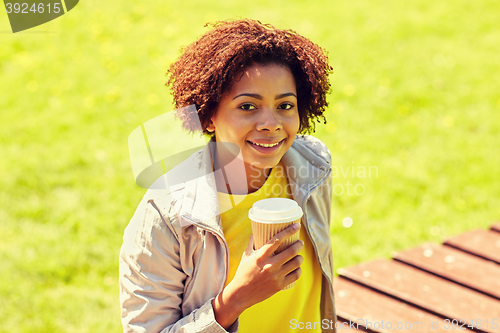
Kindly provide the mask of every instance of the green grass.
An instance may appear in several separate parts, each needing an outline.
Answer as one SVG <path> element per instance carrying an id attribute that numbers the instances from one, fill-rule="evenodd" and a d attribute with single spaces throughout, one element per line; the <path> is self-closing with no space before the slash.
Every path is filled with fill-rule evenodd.
<path id="1" fill-rule="evenodd" d="M 23 33 L 11 35 L 6 12 L 0 14 L 1 49 L 0 56 L 0 173 L 0 262 L 0 312 L 1 332 L 121 332 L 117 284 L 118 254 L 124 229 L 145 190 L 134 185 L 126 144 L 129 133 L 142 123 L 171 109 L 171 97 L 164 85 L 166 68 L 179 54 L 179 49 L 204 32 L 204 22 L 247 16 L 304 34 L 327 50 L 334 70 L 327 126 L 318 125 L 316 135 L 330 146 L 336 168 L 366 168 L 366 177 L 358 173 L 334 178 L 338 195 L 334 195 L 332 237 L 336 267 L 343 267 L 376 258 L 389 258 L 392 252 L 427 242 L 436 242 L 469 229 L 486 228 L 500 217 L 499 193 L 500 91 L 499 83 L 500 25 L 498 21 L 499 4 L 492 0 L 478 2 L 417 0 L 409 3 L 392 0 L 319 2 L 284 1 L 231 4 L 223 2 L 156 2 L 143 5 L 133 1 L 106 3 L 89 0 L 80 2 L 68 15 Z M 346 182 L 357 186 L 362 195 L 348 195 Z M 343 217 L 353 218 L 352 228 L 342 227 Z"/>

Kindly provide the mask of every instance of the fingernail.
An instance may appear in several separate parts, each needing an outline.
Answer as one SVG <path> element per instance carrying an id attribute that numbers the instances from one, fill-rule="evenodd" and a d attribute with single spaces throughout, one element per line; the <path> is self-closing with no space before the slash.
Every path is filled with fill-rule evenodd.
<path id="1" fill-rule="evenodd" d="M 295 230 L 299 230 L 300 228 L 300 223 L 295 223 L 293 226 L 293 227 Z"/>

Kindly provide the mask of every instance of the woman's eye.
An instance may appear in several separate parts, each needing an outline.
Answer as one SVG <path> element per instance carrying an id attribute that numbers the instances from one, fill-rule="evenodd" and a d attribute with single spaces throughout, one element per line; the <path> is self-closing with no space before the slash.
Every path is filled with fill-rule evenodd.
<path id="1" fill-rule="evenodd" d="M 285 103 L 281 104 L 279 108 L 283 110 L 289 110 L 294 107 L 294 105 L 290 103 Z"/>
<path id="2" fill-rule="evenodd" d="M 248 111 L 255 110 L 256 108 L 253 104 L 245 103 L 247 104 L 243 104 L 239 107 L 240 109 Z"/>

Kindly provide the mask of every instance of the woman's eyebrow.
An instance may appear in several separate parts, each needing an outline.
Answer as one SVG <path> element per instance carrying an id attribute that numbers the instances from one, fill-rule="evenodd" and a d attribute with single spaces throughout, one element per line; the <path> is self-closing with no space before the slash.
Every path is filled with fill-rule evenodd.
<path id="1" fill-rule="evenodd" d="M 240 94 L 234 97 L 233 100 L 239 97 L 247 96 L 250 97 L 261 100 L 263 99 L 261 95 L 257 94 L 245 93 L 241 94 Z"/>
<path id="2" fill-rule="evenodd" d="M 264 99 L 263 98 L 262 96 L 258 94 L 244 93 L 242 94 L 240 94 L 234 97 L 233 100 L 239 97 L 245 96 L 254 98 L 260 100 Z M 284 98 L 284 97 L 293 96 L 296 98 L 298 97 L 293 93 L 291 92 L 288 93 L 280 94 L 275 97 L 275 100 L 278 100 Z"/>
<path id="3" fill-rule="evenodd" d="M 296 99 L 297 97 L 294 93 L 290 92 L 288 93 L 286 93 L 278 95 L 275 98 L 275 100 L 281 99 L 285 97 L 292 96 L 294 96 Z"/>

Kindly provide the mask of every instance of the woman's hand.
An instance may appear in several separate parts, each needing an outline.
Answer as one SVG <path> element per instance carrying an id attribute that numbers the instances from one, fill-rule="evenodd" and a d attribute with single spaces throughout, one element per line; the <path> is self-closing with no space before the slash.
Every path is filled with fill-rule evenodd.
<path id="1" fill-rule="evenodd" d="M 298 241 L 279 254 L 273 254 L 284 240 L 300 230 L 300 224 L 294 224 L 274 236 L 261 249 L 253 250 L 253 235 L 250 239 L 233 279 L 219 295 L 213 301 L 214 314 L 216 319 L 223 328 L 228 329 L 244 310 L 270 297 L 300 277 L 301 273 L 300 266 L 304 260 L 298 253 L 302 250 L 304 245 L 302 241 Z"/>

